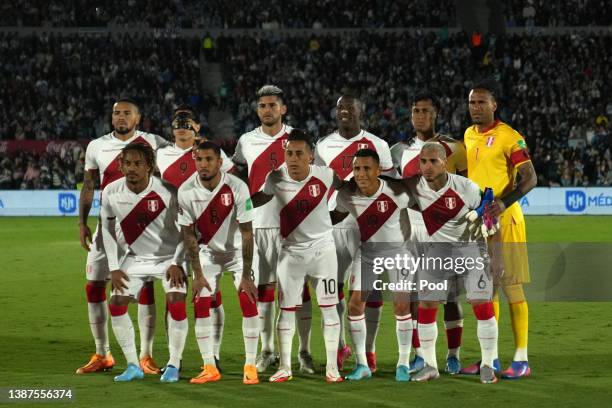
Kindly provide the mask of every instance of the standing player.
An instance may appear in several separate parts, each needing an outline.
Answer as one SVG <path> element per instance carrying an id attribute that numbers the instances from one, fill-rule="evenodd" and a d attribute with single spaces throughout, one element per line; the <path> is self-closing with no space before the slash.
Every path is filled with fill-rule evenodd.
<path id="1" fill-rule="evenodd" d="M 435 94 L 428 92 L 424 92 L 416 95 L 413 99 L 411 113 L 411 122 L 415 131 L 416 135 L 407 141 L 398 143 L 391 148 L 391 153 L 394 164 L 404 179 L 419 174 L 419 154 L 424 144 L 429 141 L 439 142 L 445 149 L 447 160 L 447 171 L 467 177 L 467 163 L 465 147 L 459 141 L 436 132 L 436 126 L 437 116 L 441 108 L 439 100 Z M 463 327 L 463 318 L 460 304 L 456 302 L 446 302 L 444 306 L 444 321 L 448 346 L 448 350 L 445 371 L 450 374 L 458 374 L 461 369 L 459 354 Z M 411 240 L 417 243 L 418 248 L 422 242 L 428 242 L 428 235 L 420 212 L 408 208 L 407 212 L 410 223 Z M 415 349 L 415 358 L 411 365 L 411 372 L 419 371 L 423 366 L 418 335 L 413 335 L 413 345 Z M 416 330 L 418 302 L 413 302 L 413 322 Z"/>
<path id="2" fill-rule="evenodd" d="M 235 164 L 242 167 L 247 166 L 249 187 L 251 196 L 262 190 L 267 176 L 270 172 L 284 166 L 285 162 L 284 150 L 291 127 L 283 123 L 282 118 L 288 109 L 284 103 L 282 90 L 275 85 L 265 85 L 257 91 L 257 114 L 261 122 L 261 126 L 240 136 L 233 158 Z M 263 373 L 270 365 L 278 363 L 278 357 L 275 352 L 273 325 L 275 318 L 274 292 L 276 285 L 276 274 L 280 241 L 277 199 L 273 199 L 255 211 L 253 226 L 255 230 L 255 240 L 259 262 L 256 268 L 258 275 L 258 312 L 262 323 L 260 335 L 261 339 L 261 353 L 257 362 L 257 370 Z M 296 315 L 298 319 L 298 332 L 300 340 L 300 371 L 314 373 L 310 348 L 311 304 L 306 285 L 304 292 L 304 300 L 301 308 Z"/>
<path id="3" fill-rule="evenodd" d="M 351 94 L 345 93 L 337 100 L 337 114 L 336 118 L 338 130 L 320 140 L 317 144 L 315 152 L 315 164 L 332 168 L 340 179 L 347 180 L 353 177 L 352 165 L 354 156 L 357 151 L 363 149 L 370 149 L 376 151 L 380 158 L 380 163 L 383 173 L 392 177 L 395 173 L 389 148 L 385 141 L 361 128 L 361 104 L 358 98 Z M 359 246 L 359 228 L 354 216 L 350 215 L 332 228 L 336 245 L 338 264 L 339 297 L 338 310 L 342 324 L 346 307 L 343 290 L 344 282 L 348 277 L 354 256 Z M 376 367 L 375 340 L 379 325 L 383 302 L 379 300 L 372 300 L 366 304 L 365 318 L 367 327 L 366 352 L 370 369 L 375 373 Z M 344 329 L 341 325 L 341 332 L 338 353 L 338 365 L 341 370 L 344 362 L 350 355 L 351 349 L 346 345 Z M 335 196 L 332 202 L 332 210 L 335 200 Z"/>
<path id="4" fill-rule="evenodd" d="M 504 275 L 496 284 L 500 285 L 509 303 L 512 327 L 516 349 L 511 366 L 502 373 L 502 377 L 515 379 L 531 375 L 527 354 L 528 332 L 528 308 L 522 285 L 530 281 L 526 244 L 526 230 L 524 217 L 518 201 L 537 185 L 537 177 L 524 138 L 507 124 L 496 119 L 497 102 L 494 84 L 482 83 L 474 86 L 469 93 L 469 112 L 474 124 L 465 131 L 464 140 L 467 149 L 468 165 L 468 177 L 483 189 L 488 186 L 492 187 L 496 195 L 492 208 L 492 215 L 499 218 L 501 230 L 490 239 L 503 247 Z M 478 364 L 466 368 L 463 372 L 471 374 L 478 374 Z M 496 316 L 499 316 L 499 301 L 497 295 L 494 304 L 496 308 Z"/>
<path id="5" fill-rule="evenodd" d="M 284 382 L 292 379 L 291 360 L 291 353 L 295 324 L 295 314 L 302 304 L 304 285 L 306 277 L 311 280 L 316 291 L 317 299 L 322 315 L 323 334 L 327 358 L 326 382 L 342 382 L 336 363 L 340 324 L 336 306 L 338 300 L 336 270 L 337 263 L 327 199 L 330 189 L 341 187 L 341 182 L 330 168 L 312 165 L 314 148 L 309 138 L 303 131 L 294 129 L 289 136 L 285 151 L 286 166 L 270 173 L 266 179 L 263 191 L 254 196 L 255 205 L 261 205 L 276 196 L 280 209 L 276 216 L 280 219 L 281 248 L 278 259 L 278 275 L 280 295 L 280 313 L 277 325 L 277 332 L 281 353 L 279 370 L 270 377 L 270 382 Z"/>
<path id="6" fill-rule="evenodd" d="M 180 105 L 173 111 L 172 126 L 172 131 L 174 139 L 174 144 L 157 150 L 157 165 L 162 178 L 174 185 L 177 189 L 197 172 L 192 150 L 196 143 L 203 138 L 199 137 L 200 123 L 196 111 L 190 105 Z M 211 304 L 211 316 L 213 323 L 214 353 L 217 366 L 219 366 L 219 355 L 223 331 L 225 315 L 221 299 L 221 293 L 217 291 Z M 221 150 L 222 166 L 221 171 L 228 172 L 233 171 L 233 166 L 223 150 Z"/>
<path id="7" fill-rule="evenodd" d="M 481 348 L 480 380 L 484 383 L 497 383 L 494 366 L 499 365 L 497 353 L 498 328 L 491 299 L 493 291 L 492 279 L 486 264 L 486 244 L 482 238 L 477 243 L 468 228 L 467 213 L 481 206 L 481 193 L 478 185 L 464 177 L 446 172 L 446 149 L 438 142 L 428 142 L 423 145 L 419 158 L 421 175 L 405 180 L 409 191 L 416 201 L 418 209 L 422 214 L 429 243 L 423 247 L 425 266 L 419 269 L 419 292 L 418 333 L 425 363 L 424 367 L 412 377 L 411 381 L 427 381 L 439 377 L 437 366 L 435 345 L 438 333 L 436 317 L 439 302 L 448 300 L 449 291 L 432 291 L 420 286 L 423 281 L 434 283 L 446 283 L 449 287 L 457 280 L 461 280 L 464 285 L 478 323 L 477 334 Z M 445 270 L 440 263 L 437 267 L 434 261 L 438 259 L 456 259 L 456 264 Z"/>
<path id="8" fill-rule="evenodd" d="M 345 378 L 349 380 L 360 380 L 364 378 L 370 378 L 372 374 L 366 356 L 366 337 L 365 306 L 368 292 L 372 291 L 373 275 L 372 268 L 361 269 L 366 264 L 372 264 L 372 260 L 381 254 L 380 248 L 376 248 L 376 243 L 384 243 L 385 248 L 381 253 L 405 254 L 409 253 L 400 223 L 400 212 L 411 204 L 410 197 L 400 182 L 391 182 L 379 179 L 381 173 L 379 157 L 375 150 L 363 149 L 356 152 L 353 164 L 353 171 L 356 188 L 347 185 L 338 191 L 336 208 L 332 214 L 333 221 L 346 217 L 349 213 L 358 221 L 361 245 L 355 257 L 350 280 L 350 292 L 348 320 L 357 360 L 356 368 Z M 396 381 L 409 381 L 409 361 L 413 324 L 410 309 L 410 300 L 409 291 L 396 290 L 394 297 L 394 307 L 399 354 L 396 372 Z M 388 277 L 390 281 L 396 284 L 409 281 L 409 275 L 404 275 L 398 270 L 391 270 Z"/>
<path id="9" fill-rule="evenodd" d="M 255 363 L 260 324 L 257 315 L 257 291 L 252 277 L 253 237 L 251 224 L 253 217 L 252 205 L 247 185 L 236 177 L 220 170 L 223 166 L 220 148 L 212 142 L 206 141 L 199 144 L 194 152 L 197 174 L 182 185 L 178 192 L 180 205 L 179 222 L 182 227 L 186 248 L 195 267 L 203 270 L 210 287 L 202 289 L 195 304 L 195 329 L 197 342 L 204 362 L 203 371 L 190 383 L 203 383 L 217 381 L 222 377 L 215 364 L 214 345 L 211 336 L 213 329 L 210 308 L 213 299 L 212 295 L 218 290 L 218 283 L 223 271 L 232 272 L 243 315 L 242 329 L 246 355 L 243 380 L 244 384 L 258 384 L 258 378 Z M 242 245 L 234 240 L 239 229 L 242 239 Z"/>
<path id="10" fill-rule="evenodd" d="M 114 360 L 110 352 L 107 326 L 106 283 L 110 278 L 110 274 L 100 232 L 97 227 L 93 237 L 87 223 L 94 196 L 94 175 L 99 172 L 100 180 L 100 189 L 104 190 L 107 185 L 123 176 L 120 170 L 120 154 L 122 149 L 130 143 L 143 143 L 155 149 L 169 144 L 159 136 L 135 130 L 141 118 L 137 104 L 129 98 L 121 98 L 113 105 L 112 116 L 113 131 L 90 142 L 86 150 L 84 180 L 80 197 L 79 222 L 81 246 L 88 251 L 86 271 L 87 282 L 86 289 L 90 327 L 96 344 L 96 352 L 87 364 L 77 370 L 77 375 L 105 370 L 113 368 Z M 153 342 L 156 318 L 153 285 L 151 281 L 144 285 L 139 297 L 138 315 L 141 344 L 140 364 L 146 374 L 158 374 L 159 370 L 152 358 Z"/>
<path id="11" fill-rule="evenodd" d="M 128 363 L 126 370 L 120 375 L 115 377 L 115 381 L 121 382 L 144 378 L 144 374 L 137 357 L 133 324 L 127 312 L 129 303 L 136 298 L 145 282 L 157 279 L 162 280 L 169 312 L 168 331 L 169 360 L 161 378 L 161 382 L 175 382 L 179 380 L 179 367 L 188 331 L 188 322 L 186 318 L 186 275 L 181 265 L 184 261 L 183 245 L 177 223 L 178 208 L 177 188 L 151 175 L 155 168 L 155 153 L 151 147 L 138 143 L 132 143 L 122 149 L 120 160 L 121 171 L 126 177 L 109 183 L 102 196 L 101 220 L 104 247 L 106 251 L 111 276 L 113 291 L 109 306 L 113 330 Z"/>

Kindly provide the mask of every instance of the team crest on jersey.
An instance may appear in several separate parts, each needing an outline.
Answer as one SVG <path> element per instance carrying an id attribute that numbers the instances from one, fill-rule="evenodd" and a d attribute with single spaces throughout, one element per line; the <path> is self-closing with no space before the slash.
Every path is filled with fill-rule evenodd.
<path id="1" fill-rule="evenodd" d="M 358 150 L 368 149 L 370 148 L 369 144 L 365 143 L 358 143 Z"/>
<path id="2" fill-rule="evenodd" d="M 445 205 L 447 209 L 451 210 L 455 208 L 456 206 L 456 198 L 454 197 L 445 197 Z"/>
<path id="3" fill-rule="evenodd" d="M 486 141 L 486 145 L 487 147 L 491 147 L 493 145 L 495 138 L 494 136 L 490 136 L 488 137 L 487 137 Z"/>
<path id="4" fill-rule="evenodd" d="M 384 200 L 386 201 L 378 201 L 377 204 L 377 208 L 379 212 L 384 213 L 389 209 L 388 201 Z"/>
<path id="5" fill-rule="evenodd" d="M 220 197 L 221 204 L 225 206 L 229 206 L 232 205 L 232 195 L 229 193 L 222 193 Z"/>
<path id="6" fill-rule="evenodd" d="M 147 207 L 148 211 L 153 213 L 157 211 L 159 208 L 159 204 L 158 200 L 147 200 Z"/>
<path id="7" fill-rule="evenodd" d="M 312 197 L 317 197 L 321 194 L 320 187 L 320 186 L 316 184 L 314 185 L 310 185 L 309 188 L 309 192 Z"/>

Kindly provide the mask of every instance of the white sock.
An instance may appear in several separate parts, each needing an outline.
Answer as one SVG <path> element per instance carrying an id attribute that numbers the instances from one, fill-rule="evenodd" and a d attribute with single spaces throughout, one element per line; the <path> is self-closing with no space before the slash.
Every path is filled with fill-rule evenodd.
<path id="1" fill-rule="evenodd" d="M 254 316 L 255 317 L 243 317 L 242 328 L 245 350 L 245 355 L 246 357 L 245 364 L 255 365 L 258 344 L 260 327 L 260 323 L 258 317 Z"/>
<path id="2" fill-rule="evenodd" d="M 312 322 L 312 304 L 310 300 L 303 302 L 302 306 L 296 311 L 297 327 L 298 334 L 299 338 L 299 352 L 305 351 L 310 353 L 311 324 Z"/>
<path id="3" fill-rule="evenodd" d="M 380 324 L 380 320 L 382 312 L 383 307 L 366 307 L 365 311 L 366 333 L 366 352 L 375 352 L 375 343 Z"/>
<path id="4" fill-rule="evenodd" d="M 291 310 L 285 310 L 281 309 L 277 325 L 277 334 L 279 342 L 280 352 L 280 361 L 279 368 L 284 368 L 291 372 L 291 355 L 293 338 L 295 333 L 295 311 Z"/>
<path id="5" fill-rule="evenodd" d="M 212 325 L 212 321 L 211 317 L 206 317 L 202 318 L 195 318 L 195 332 L 198 345 L 203 361 L 205 365 L 209 364 L 214 365 L 215 363 L 214 359 L 212 334 L 213 330 Z"/>
<path id="6" fill-rule="evenodd" d="M 140 336 L 140 358 L 147 356 L 152 356 L 153 352 L 153 344 L 155 332 L 156 318 L 156 309 L 155 304 L 142 304 L 138 303 L 138 324 Z"/>
<path id="7" fill-rule="evenodd" d="M 260 328 L 261 348 L 262 352 L 267 351 L 274 352 L 275 348 L 274 341 L 274 331 L 273 333 L 275 316 L 275 302 L 258 302 L 257 306 L 258 310 L 258 315 L 261 323 Z"/>
<path id="8" fill-rule="evenodd" d="M 168 337 L 169 357 L 168 364 L 173 366 L 179 368 L 181 361 L 186 339 L 188 332 L 188 319 L 186 318 L 182 320 L 174 320 L 170 314 L 168 314 Z"/>
<path id="9" fill-rule="evenodd" d="M 424 324 L 422 323 L 418 323 L 418 329 L 419 339 L 421 347 L 422 356 L 427 364 L 432 367 L 437 369 L 436 348 L 436 342 L 438 334 L 437 322 Z"/>
<path id="10" fill-rule="evenodd" d="M 365 353 L 366 335 L 366 328 L 365 315 L 361 315 L 357 316 L 348 316 L 348 322 L 350 335 L 354 345 L 355 349 L 355 353 L 357 364 L 367 365 L 367 361 Z"/>
<path id="11" fill-rule="evenodd" d="M 398 347 L 399 356 L 397 366 L 403 365 L 409 367 L 411 344 L 412 346 L 412 338 L 413 330 L 412 323 L 411 314 L 403 316 L 396 316 L 396 333 L 397 337 Z"/>
<path id="12" fill-rule="evenodd" d="M 481 367 L 485 365 L 493 368 L 493 362 L 498 356 L 497 344 L 498 336 L 498 325 L 495 316 L 487 320 L 477 320 L 477 334 L 481 349 L 482 360 Z"/>
<path id="13" fill-rule="evenodd" d="M 337 349 L 340 333 L 340 321 L 336 307 L 321 307 L 320 309 L 322 314 L 323 328 L 323 334 L 325 345 L 327 360 L 326 367 L 326 371 L 337 370 Z"/>
<path id="14" fill-rule="evenodd" d="M 339 318 L 340 324 L 340 332 L 338 349 L 344 348 L 346 345 L 346 338 L 345 334 L 344 323 L 346 307 L 346 302 L 344 298 L 339 300 L 339 302 L 336 306 Z"/>
<path id="15" fill-rule="evenodd" d="M 103 356 L 110 352 L 108 331 L 107 322 L 108 319 L 107 304 L 106 300 L 101 302 L 93 303 L 88 303 L 88 316 L 91 330 L 95 343 L 96 349 L 96 353 Z"/>
<path id="16" fill-rule="evenodd" d="M 137 365 L 139 364 L 135 342 L 135 331 L 130 317 L 128 313 L 125 313 L 117 316 L 111 316 L 111 322 L 114 334 L 126 358 L 128 364 L 131 363 Z"/>
<path id="17" fill-rule="evenodd" d="M 215 358 L 219 359 L 222 340 L 224 328 L 225 314 L 223 304 L 222 304 L 214 308 L 211 307 L 210 311 L 210 315 L 212 320 L 213 330 L 213 351 Z"/>

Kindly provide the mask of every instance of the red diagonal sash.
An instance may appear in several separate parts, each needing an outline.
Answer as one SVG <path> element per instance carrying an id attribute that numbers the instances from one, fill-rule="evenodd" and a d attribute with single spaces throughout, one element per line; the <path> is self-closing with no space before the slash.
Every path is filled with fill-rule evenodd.
<path id="1" fill-rule="evenodd" d="M 178 188 L 196 171 L 195 163 L 191 149 L 182 155 L 165 170 L 162 176 L 163 179 L 169 182 Z"/>
<path id="2" fill-rule="evenodd" d="M 367 148 L 376 151 L 373 143 L 364 137 L 361 139 L 353 142 L 334 158 L 329 165 L 336 173 L 340 179 L 344 180 L 353 172 L 352 164 L 355 153 L 359 150 L 363 149 L 367 144 Z"/>
<path id="3" fill-rule="evenodd" d="M 251 167 L 249 173 L 249 188 L 251 195 L 252 195 L 259 191 L 263 185 L 268 174 L 272 171 L 277 169 L 285 162 L 284 155 L 284 146 L 288 136 L 286 133 L 284 135 L 275 140 L 256 158 Z"/>
<path id="4" fill-rule="evenodd" d="M 317 206 L 326 195 L 327 189 L 324 183 L 316 177 L 312 177 L 295 196 L 280 212 L 280 227 L 281 235 L 285 238 L 294 230 L 298 227 Z"/>
<path id="5" fill-rule="evenodd" d="M 419 159 L 420 155 L 418 154 L 413 158 L 405 165 L 403 169 L 402 176 L 405 178 L 411 177 L 420 173 Z"/>
<path id="6" fill-rule="evenodd" d="M 116 180 L 123 177 L 120 168 L 120 157 L 121 153 L 118 153 L 111 163 L 106 167 L 102 175 L 100 190 L 103 190 L 107 185 Z M 138 143 L 145 144 L 151 146 L 145 139 L 140 136 L 134 140 L 129 143 Z"/>
<path id="7" fill-rule="evenodd" d="M 385 194 L 378 196 L 364 212 L 357 217 L 357 221 L 359 226 L 361 238 L 361 242 L 366 242 L 381 228 L 396 210 L 398 208 L 395 202 Z"/>
<path id="8" fill-rule="evenodd" d="M 146 229 L 149 224 L 153 222 L 166 207 L 162 199 L 155 191 L 150 191 L 145 197 L 141 199 L 125 218 L 121 221 L 120 225 L 127 244 L 130 245 L 135 242 Z"/>
<path id="9" fill-rule="evenodd" d="M 199 242 L 207 245 L 223 224 L 225 220 L 231 213 L 234 207 L 234 196 L 230 187 L 226 184 L 224 184 L 210 202 L 207 207 L 196 221 L 198 230 L 201 236 Z"/>
<path id="10" fill-rule="evenodd" d="M 435 201 L 428 207 L 422 211 L 424 222 L 429 235 L 431 236 L 447 223 L 450 220 L 457 216 L 457 215 L 464 206 L 464 202 L 454 190 L 448 189 L 444 194 Z"/>

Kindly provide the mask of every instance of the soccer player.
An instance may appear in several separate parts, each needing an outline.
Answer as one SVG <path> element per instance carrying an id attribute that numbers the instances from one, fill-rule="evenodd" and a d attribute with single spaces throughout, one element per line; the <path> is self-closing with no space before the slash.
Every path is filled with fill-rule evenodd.
<path id="1" fill-rule="evenodd" d="M 97 350 L 88 363 L 78 369 L 76 374 L 83 374 L 111 369 L 114 365 L 114 360 L 110 352 L 107 325 L 106 282 L 111 278 L 99 228 L 92 234 L 87 222 L 94 195 L 94 176 L 99 173 L 100 181 L 100 188 L 102 192 L 107 185 L 123 176 L 120 170 L 120 154 L 122 149 L 130 143 L 141 143 L 149 145 L 154 149 L 167 145 L 167 141 L 159 136 L 136 130 L 142 116 L 136 102 L 128 98 L 121 98 L 113 105 L 112 116 L 113 131 L 90 142 L 86 149 L 83 187 L 80 194 L 79 215 L 79 225 L 81 246 L 88 252 L 86 267 L 86 292 L 90 326 Z M 159 369 L 152 358 L 153 342 L 156 317 L 152 282 L 146 282 L 139 296 L 138 316 L 141 344 L 140 364 L 146 374 L 159 374 Z"/>
<path id="2" fill-rule="evenodd" d="M 416 200 L 418 209 L 422 214 L 428 239 L 428 245 L 423 247 L 425 267 L 421 266 L 418 277 L 419 285 L 418 333 L 425 363 L 424 367 L 411 377 L 411 381 L 428 381 L 439 377 L 436 358 L 435 346 L 438 333 L 436 317 L 439 302 L 448 300 L 448 293 L 443 290 L 435 291 L 420 285 L 425 281 L 436 284 L 446 282 L 448 286 L 460 279 L 466 290 L 467 298 L 477 319 L 477 334 L 481 349 L 480 380 L 484 383 L 493 383 L 497 381 L 495 374 L 494 365 L 499 365 L 497 351 L 498 328 L 493 309 L 492 299 L 493 287 L 492 278 L 487 266 L 487 257 L 486 244 L 481 237 L 478 243 L 475 236 L 471 234 L 466 216 L 468 212 L 482 206 L 481 193 L 478 185 L 464 177 L 446 172 L 446 149 L 438 142 L 427 142 L 422 147 L 419 158 L 421 175 L 404 180 L 410 193 Z M 458 263 L 445 271 L 441 265 L 430 267 L 430 260 L 435 263 L 435 258 L 446 259 L 450 257 Z M 459 264 L 459 259 L 466 260 L 463 264 Z"/>
<path id="3" fill-rule="evenodd" d="M 249 189 L 252 196 L 263 188 L 266 178 L 270 172 L 284 166 L 285 162 L 284 147 L 292 128 L 281 121 L 288 109 L 284 102 L 282 90 L 275 85 L 265 85 L 257 91 L 257 113 L 262 126 L 242 135 L 239 139 L 232 159 L 238 167 L 247 167 Z M 274 292 L 275 294 L 278 254 L 280 241 L 277 199 L 273 198 L 269 203 L 256 209 L 254 217 L 255 241 L 259 262 L 256 268 L 258 289 L 258 311 L 261 322 L 261 353 L 257 361 L 257 372 L 263 372 L 271 365 L 278 364 L 278 357 L 275 350 L 273 325 L 275 318 Z M 299 355 L 300 371 L 314 373 L 310 347 L 311 305 L 308 286 L 304 286 L 302 308 L 295 314 L 298 321 L 298 333 L 300 340 L 300 351 Z"/>
<path id="4" fill-rule="evenodd" d="M 174 144 L 157 150 L 157 165 L 162 178 L 179 188 L 184 182 L 193 177 L 196 172 L 196 168 L 192 150 L 199 140 L 205 142 L 206 138 L 199 135 L 200 123 L 197 113 L 193 107 L 183 104 L 174 109 L 172 121 L 172 131 L 174 139 Z M 218 290 L 211 303 L 210 313 L 213 324 L 214 352 L 216 365 L 219 367 L 219 358 L 222 339 L 225 315 L 221 295 Z M 221 171 L 229 173 L 233 171 L 234 167 L 222 149 L 221 152 L 222 165 Z"/>
<path id="5" fill-rule="evenodd" d="M 303 131 L 294 129 L 288 137 L 285 152 L 285 161 L 287 165 L 270 173 L 265 182 L 264 189 L 253 197 L 256 207 L 276 197 L 279 205 L 279 210 L 276 215 L 279 219 L 281 240 L 281 247 L 278 258 L 278 276 L 280 295 L 280 311 L 277 327 L 277 332 L 280 348 L 280 363 L 278 371 L 269 378 L 270 382 L 284 382 L 292 379 L 291 360 L 292 341 L 295 330 L 295 313 L 301 307 L 305 279 L 308 277 L 316 291 L 317 299 L 322 314 L 323 334 L 327 358 L 326 382 L 339 382 L 344 380 L 339 373 L 336 362 L 339 337 L 339 318 L 336 308 L 338 302 L 337 283 L 337 263 L 327 199 L 331 188 L 340 188 L 341 182 L 332 170 L 326 167 L 312 165 L 314 147 L 310 139 Z"/>
<path id="6" fill-rule="evenodd" d="M 197 384 L 218 381 L 221 377 L 219 370 L 215 365 L 214 341 L 211 337 L 213 328 L 210 313 L 213 296 L 218 290 L 218 283 L 223 271 L 229 271 L 233 276 L 243 315 L 242 329 L 246 355 L 243 380 L 244 384 L 258 384 L 258 377 L 255 363 L 259 333 L 259 320 L 257 316 L 257 290 L 252 277 L 253 240 L 252 225 L 253 214 L 250 196 L 247 185 L 241 179 L 220 170 L 223 166 L 220 147 L 209 141 L 203 141 L 194 150 L 197 176 L 190 179 L 181 186 L 178 195 L 180 207 L 179 216 L 179 223 L 182 227 L 186 249 L 195 267 L 203 270 L 210 287 L 202 289 L 195 304 L 195 328 L 197 343 L 204 362 L 203 371 L 189 382 Z M 241 242 L 235 242 L 238 229 L 241 235 Z"/>
<path id="7" fill-rule="evenodd" d="M 438 97 L 429 91 L 416 94 L 412 102 L 411 115 L 411 122 L 415 131 L 415 136 L 407 141 L 398 143 L 391 148 L 391 153 L 394 165 L 403 178 L 411 177 L 419 173 L 419 156 L 421 149 L 426 142 L 431 141 L 439 142 L 445 148 L 447 159 L 447 171 L 467 177 L 467 167 L 466 150 L 462 143 L 450 137 L 436 132 L 436 126 L 437 116 L 441 108 Z M 444 321 L 448 346 L 448 350 L 445 371 L 450 374 L 458 374 L 461 369 L 460 358 L 459 354 L 463 328 L 463 317 L 460 304 L 456 302 L 445 302 L 444 307 Z M 419 247 L 421 243 L 429 241 L 421 213 L 408 208 L 407 212 L 410 223 L 411 239 Z M 415 350 L 415 357 L 411 365 L 411 371 L 415 372 L 422 369 L 424 361 L 421 354 L 418 334 L 413 336 L 413 346 Z M 417 331 L 417 314 L 418 302 L 413 302 L 412 306 L 414 330 Z"/>
<path id="8" fill-rule="evenodd" d="M 151 147 L 138 143 L 132 143 L 121 149 L 120 168 L 125 177 L 108 184 L 102 195 L 101 217 L 103 242 L 111 272 L 112 292 L 109 307 L 113 331 L 128 363 L 126 370 L 113 379 L 119 383 L 144 378 L 144 373 L 137 359 L 134 329 L 128 313 L 128 306 L 137 296 L 145 282 L 158 279 L 162 281 L 166 297 L 168 312 L 168 335 L 169 359 L 161 379 L 162 383 L 179 381 L 179 367 L 188 331 L 188 323 L 186 317 L 186 275 L 181 265 L 185 257 L 180 233 L 177 222 L 178 208 L 177 190 L 173 185 L 151 176 L 155 168 L 155 153 Z"/>
<path id="9" fill-rule="evenodd" d="M 337 205 L 332 214 L 332 221 L 338 221 L 350 214 L 356 219 L 359 229 L 361 246 L 358 250 L 353 263 L 350 281 L 350 293 L 348 319 L 350 332 L 355 348 L 357 363 L 356 368 L 345 378 L 349 380 L 359 380 L 371 377 L 372 373 L 366 357 L 366 337 L 365 306 L 368 292 L 372 290 L 373 272 L 371 267 L 362 268 L 366 263 L 371 265 L 373 259 L 381 253 L 410 254 L 400 223 L 400 211 L 411 205 L 410 198 L 401 182 L 381 180 L 380 160 L 378 154 L 370 149 L 363 149 L 356 152 L 352 166 L 356 188 L 348 185 L 339 190 L 337 197 Z M 405 290 L 397 290 L 394 295 L 394 307 L 399 354 L 396 372 L 396 381 L 409 381 L 409 362 L 413 324 L 410 309 L 409 288 Z M 388 270 L 390 282 L 397 284 L 410 281 L 410 275 L 403 274 L 399 269 Z M 371 246 L 364 248 L 363 244 L 384 243 L 384 250 Z"/>
<path id="10" fill-rule="evenodd" d="M 491 187 L 496 195 L 491 214 L 499 218 L 501 230 L 490 239 L 496 247 L 502 245 L 503 251 L 504 274 L 497 284 L 501 287 L 508 301 L 515 345 L 515 352 L 511 366 L 502 373 L 502 377 L 515 379 L 531 375 L 527 354 L 528 334 L 528 308 L 522 284 L 530 282 L 528 259 L 526 247 L 526 230 L 524 217 L 518 201 L 536 186 L 537 178 L 524 138 L 510 126 L 496 118 L 497 102 L 495 84 L 484 82 L 473 86 L 469 94 L 469 111 L 473 124 L 465 131 L 464 140 L 466 145 L 468 161 L 468 177 L 482 188 Z M 464 373 L 478 374 L 478 364 L 465 368 Z M 499 317 L 499 302 L 497 294 L 494 303 L 497 317 Z"/>
<path id="11" fill-rule="evenodd" d="M 395 175 L 389 147 L 385 141 L 361 128 L 361 117 L 362 113 L 361 102 L 353 94 L 346 92 L 338 99 L 336 107 L 337 111 L 336 118 L 338 129 L 320 140 L 317 144 L 315 152 L 315 164 L 332 168 L 340 179 L 347 180 L 353 177 L 353 157 L 358 150 L 367 148 L 375 151 L 379 154 L 381 167 L 383 174 L 391 176 Z M 354 255 L 359 247 L 359 230 L 357 222 L 353 216 L 349 215 L 341 222 L 333 226 L 333 232 L 336 245 L 338 264 L 339 299 L 338 310 L 341 320 L 341 331 L 337 363 L 341 370 L 345 360 L 351 355 L 351 351 L 346 343 L 343 325 L 346 306 L 343 289 L 344 283 L 348 278 Z M 367 328 L 366 353 L 368 364 L 372 372 L 376 371 L 375 341 L 379 326 L 383 302 L 374 299 L 366 303 L 365 319 Z M 335 195 L 330 202 L 333 210 Z"/>

